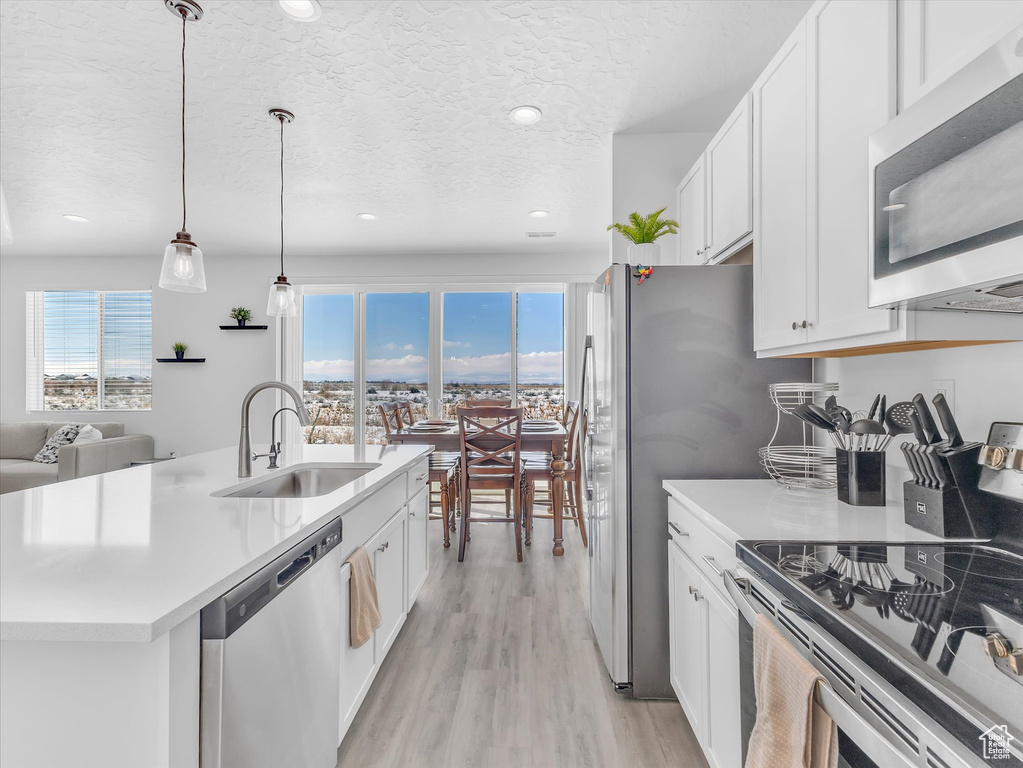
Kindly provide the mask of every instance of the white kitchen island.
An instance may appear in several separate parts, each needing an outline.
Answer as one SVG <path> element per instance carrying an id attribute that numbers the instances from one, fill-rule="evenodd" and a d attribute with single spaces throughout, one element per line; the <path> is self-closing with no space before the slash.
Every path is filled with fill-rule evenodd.
<path id="1" fill-rule="evenodd" d="M 280 470 L 266 470 L 265 460 L 255 462 L 251 479 L 237 479 L 237 450 L 225 449 L 0 496 L 0 764 L 7 766 L 197 766 L 199 762 L 199 610 L 334 518 L 342 517 L 341 558 L 381 536 L 397 537 L 384 566 L 398 573 L 383 575 L 380 598 L 384 623 L 368 657 L 344 667 L 348 619 L 343 615 L 342 674 L 340 741 L 426 577 L 427 463 L 428 446 L 320 446 L 289 446 Z M 211 495 L 234 486 L 254 484 L 300 463 L 373 462 L 380 466 L 334 492 L 311 498 L 233 498 Z M 348 589 L 338 610 L 347 611 Z"/>

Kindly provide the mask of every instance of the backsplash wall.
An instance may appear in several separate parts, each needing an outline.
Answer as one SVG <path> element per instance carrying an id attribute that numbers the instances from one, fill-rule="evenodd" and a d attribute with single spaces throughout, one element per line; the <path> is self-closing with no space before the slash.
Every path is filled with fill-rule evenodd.
<path id="1" fill-rule="evenodd" d="M 840 384 L 839 401 L 853 410 L 868 409 L 877 392 L 885 393 L 889 404 L 910 399 L 919 391 L 930 401 L 936 392 L 935 381 L 954 381 L 954 399 L 948 399 L 965 440 L 985 440 L 991 422 L 996 420 L 1023 422 L 1023 342 L 1011 343 L 847 358 L 820 359 L 815 362 L 815 379 L 822 382 L 831 381 Z M 887 451 L 888 498 L 902 501 L 902 483 L 910 478 L 896 437 Z"/>

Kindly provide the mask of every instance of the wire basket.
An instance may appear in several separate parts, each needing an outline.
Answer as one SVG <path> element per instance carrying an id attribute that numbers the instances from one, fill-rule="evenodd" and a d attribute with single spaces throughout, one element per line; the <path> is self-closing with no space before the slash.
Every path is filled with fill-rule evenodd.
<path id="1" fill-rule="evenodd" d="M 829 396 L 837 393 L 839 388 L 838 384 L 825 382 L 821 383 L 789 382 L 769 384 L 769 392 L 771 400 L 782 413 L 790 414 L 797 405 L 807 403 L 823 404 Z"/>
<path id="2" fill-rule="evenodd" d="M 769 476 L 786 487 L 823 489 L 836 487 L 837 481 L 836 457 L 832 449 L 810 445 L 783 446 L 766 446 L 759 449 L 760 463 Z"/>

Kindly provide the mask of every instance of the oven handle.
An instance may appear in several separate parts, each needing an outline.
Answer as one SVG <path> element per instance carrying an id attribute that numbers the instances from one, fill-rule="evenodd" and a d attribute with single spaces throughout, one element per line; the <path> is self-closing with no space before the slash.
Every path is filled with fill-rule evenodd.
<path id="1" fill-rule="evenodd" d="M 915 768 L 915 763 L 899 751 L 868 723 L 822 679 L 815 688 L 815 701 L 831 718 L 835 723 L 864 753 L 878 764 L 895 768 Z M 746 579 L 736 577 L 734 572 L 725 570 L 722 577 L 727 591 L 743 619 L 753 626 L 757 615 L 761 613 L 748 599 L 749 583 Z M 763 614 L 771 621 L 778 627 L 774 617 Z"/>

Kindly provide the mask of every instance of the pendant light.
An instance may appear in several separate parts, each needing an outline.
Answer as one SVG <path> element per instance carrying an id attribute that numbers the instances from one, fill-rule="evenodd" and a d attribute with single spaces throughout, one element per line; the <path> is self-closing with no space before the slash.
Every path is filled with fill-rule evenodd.
<path id="1" fill-rule="evenodd" d="M 187 214 L 185 172 L 186 147 L 185 138 L 185 57 L 186 27 L 188 22 L 199 20 L 203 14 L 202 8 L 193 0 L 165 0 L 165 5 L 171 12 L 180 17 L 182 24 L 182 43 L 181 54 L 182 76 L 181 124 L 182 154 L 181 176 L 182 182 L 182 222 L 181 229 L 166 247 L 159 282 L 160 287 L 169 290 L 194 293 L 206 291 L 206 286 L 202 252 L 191 238 L 187 230 Z"/>
<path id="2" fill-rule="evenodd" d="M 277 279 L 270 288 L 267 310 L 267 315 L 275 317 L 294 317 L 296 313 L 296 306 L 294 290 L 284 273 L 284 181 L 283 140 L 284 124 L 294 121 L 294 114 L 286 110 L 274 108 L 270 110 L 269 114 L 280 122 L 280 170 L 281 174 L 280 215 L 281 244 L 280 257 L 280 273 Z"/>

